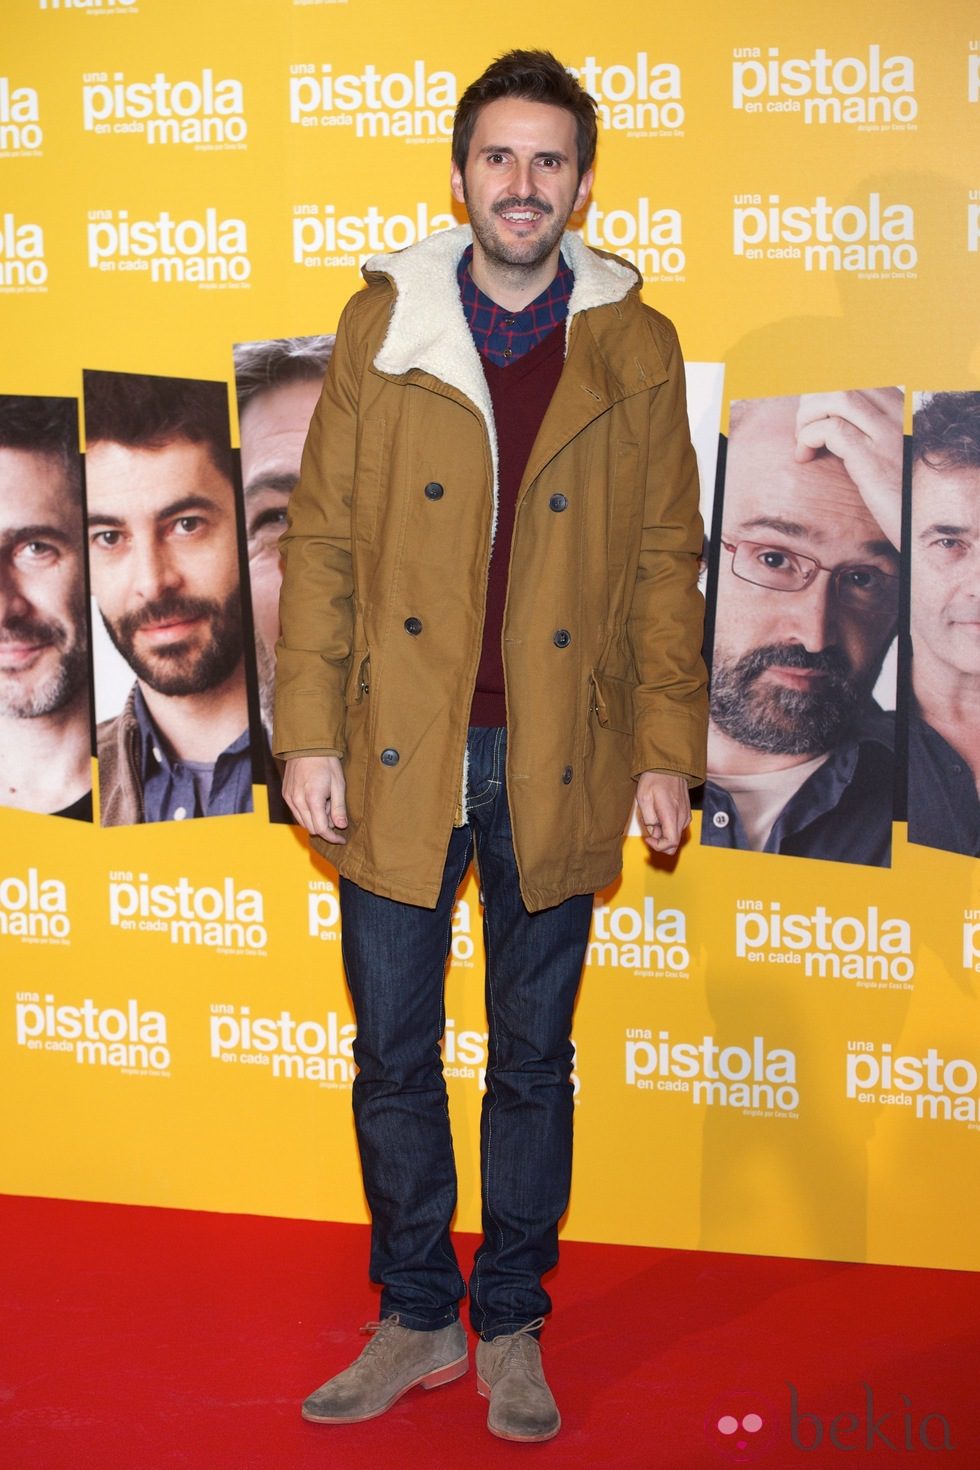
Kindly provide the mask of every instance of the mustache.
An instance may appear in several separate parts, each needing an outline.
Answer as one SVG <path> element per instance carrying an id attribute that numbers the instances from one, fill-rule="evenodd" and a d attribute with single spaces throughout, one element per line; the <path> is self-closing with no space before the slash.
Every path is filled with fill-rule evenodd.
<path id="1" fill-rule="evenodd" d="M 14 615 L 5 619 L 0 629 L 0 648 L 5 644 L 34 643 L 44 643 L 49 642 L 60 648 L 67 642 L 68 631 L 63 624 L 47 622 L 25 616 Z"/>
<path id="2" fill-rule="evenodd" d="M 515 209 L 533 209 L 545 215 L 550 215 L 554 213 L 553 207 L 545 201 L 532 194 L 523 198 L 514 196 L 496 203 L 492 206 L 492 212 L 500 214 Z"/>
<path id="3" fill-rule="evenodd" d="M 212 618 L 220 612 L 219 604 L 211 600 L 183 596 L 171 592 L 145 604 L 140 610 L 129 613 L 120 618 L 117 625 L 118 633 L 127 639 L 131 639 L 136 632 L 148 626 L 169 620 L 192 621 L 201 618 Z"/>
<path id="4" fill-rule="evenodd" d="M 799 644 L 771 644 L 762 646 L 742 656 L 738 661 L 738 674 L 746 679 L 756 677 L 771 667 L 778 666 L 823 673 L 832 681 L 845 688 L 853 672 L 845 654 L 835 646 L 812 653 Z"/>

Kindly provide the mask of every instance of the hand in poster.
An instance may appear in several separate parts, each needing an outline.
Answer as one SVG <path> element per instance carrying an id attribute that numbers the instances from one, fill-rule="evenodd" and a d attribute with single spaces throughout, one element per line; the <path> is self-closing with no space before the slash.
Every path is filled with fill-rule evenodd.
<path id="1" fill-rule="evenodd" d="M 897 387 L 859 391 L 844 391 L 801 395 L 797 419 L 797 462 L 806 463 L 824 450 L 840 458 L 876 521 L 897 550 L 900 546 L 903 451 L 903 394 Z"/>

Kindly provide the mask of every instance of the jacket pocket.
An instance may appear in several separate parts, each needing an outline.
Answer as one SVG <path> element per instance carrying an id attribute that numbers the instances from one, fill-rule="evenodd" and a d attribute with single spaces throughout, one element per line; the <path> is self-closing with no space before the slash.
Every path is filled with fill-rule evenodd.
<path id="1" fill-rule="evenodd" d="M 345 723 L 345 773 L 348 814 L 351 826 L 349 840 L 362 822 L 365 810 L 370 741 L 369 735 L 370 715 L 370 653 L 355 649 L 345 691 L 346 716 Z"/>
<path id="2" fill-rule="evenodd" d="M 593 671 L 590 677 L 589 710 L 585 754 L 585 779 L 583 783 L 586 844 L 593 848 L 617 842 L 623 835 L 635 792 L 630 766 L 632 747 L 632 683 Z"/>
<path id="3" fill-rule="evenodd" d="M 345 692 L 345 703 L 347 708 L 360 704 L 364 696 L 370 692 L 370 653 L 365 651 L 355 651 L 353 655 Z"/>
<path id="4" fill-rule="evenodd" d="M 593 704 L 599 724 L 603 728 L 631 735 L 633 730 L 632 684 L 625 680 L 593 672 L 591 676 Z"/>

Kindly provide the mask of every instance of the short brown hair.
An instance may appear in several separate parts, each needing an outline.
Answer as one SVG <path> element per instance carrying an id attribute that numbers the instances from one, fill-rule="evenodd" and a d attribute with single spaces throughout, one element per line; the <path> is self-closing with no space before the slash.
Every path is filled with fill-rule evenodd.
<path id="1" fill-rule="evenodd" d="M 576 128 L 579 180 L 591 166 L 595 156 L 597 140 L 596 102 L 550 52 L 539 50 L 512 50 L 494 60 L 481 76 L 467 87 L 456 108 L 452 142 L 452 158 L 460 173 L 464 173 L 473 134 L 479 114 L 488 103 L 507 97 L 514 97 L 563 108 L 574 116 Z"/>
<path id="2" fill-rule="evenodd" d="M 913 457 L 935 470 L 980 467 L 980 391 L 938 392 L 923 399 L 913 418 Z"/>

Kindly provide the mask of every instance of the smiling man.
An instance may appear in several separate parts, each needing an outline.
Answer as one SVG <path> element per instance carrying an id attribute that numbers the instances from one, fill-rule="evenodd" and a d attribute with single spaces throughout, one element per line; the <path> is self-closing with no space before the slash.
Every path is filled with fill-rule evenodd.
<path id="1" fill-rule="evenodd" d="M 897 627 L 902 447 L 902 396 L 897 388 L 768 399 L 733 404 L 726 469 L 711 682 L 708 769 L 702 832 L 704 844 L 878 865 L 889 862 L 893 795 L 893 716 L 880 710 L 871 696 Z"/>
<path id="2" fill-rule="evenodd" d="M 950 392 L 928 395 L 916 410 L 913 431 L 911 578 L 912 676 L 915 708 L 910 725 L 908 817 L 910 839 L 916 843 L 980 857 L 980 533 L 980 392 Z"/>
<path id="3" fill-rule="evenodd" d="M 541 1279 L 557 1263 L 559 1222 L 569 1200 L 573 1100 L 571 1022 L 596 892 L 620 873 L 623 832 L 635 795 L 651 848 L 675 854 L 689 818 L 688 786 L 702 779 L 706 709 L 697 572 L 702 533 L 679 346 L 671 324 L 640 301 L 640 277 L 630 265 L 589 250 L 565 226 L 590 192 L 596 140 L 595 102 L 548 52 L 513 52 L 497 60 L 462 96 L 455 116 L 450 187 L 472 222 L 365 266 L 368 289 L 348 303 L 312 426 L 285 536 L 274 750 L 287 761 L 283 791 L 296 817 L 339 868 L 344 960 L 357 1020 L 354 1114 L 372 1226 L 371 1277 L 382 1285 L 380 1322 L 362 1356 L 306 1399 L 304 1416 L 321 1424 L 349 1423 L 381 1415 L 410 1387 L 443 1384 L 467 1371 L 467 1343 L 458 1312 L 466 1288 L 450 1239 L 457 1184 L 439 1045 L 453 903 L 475 848 L 485 902 L 489 1049 L 481 1127 L 484 1238 L 468 1281 L 479 1390 L 490 1399 L 488 1429 L 505 1440 L 543 1441 L 557 1433 L 561 1418 L 543 1374 L 538 1335 L 551 1303 Z"/>
<path id="4" fill-rule="evenodd" d="M 250 812 L 252 774 L 242 636 L 236 511 L 225 386 L 220 383 L 87 371 L 84 376 L 87 451 L 88 545 L 92 589 L 109 637 L 137 678 L 121 713 L 98 727 L 101 816 L 104 826 Z"/>
<path id="5" fill-rule="evenodd" d="M 77 405 L 76 400 L 2 395 L 0 399 L 0 805 L 87 820 L 92 818 L 91 781 L 90 703 Z"/>

